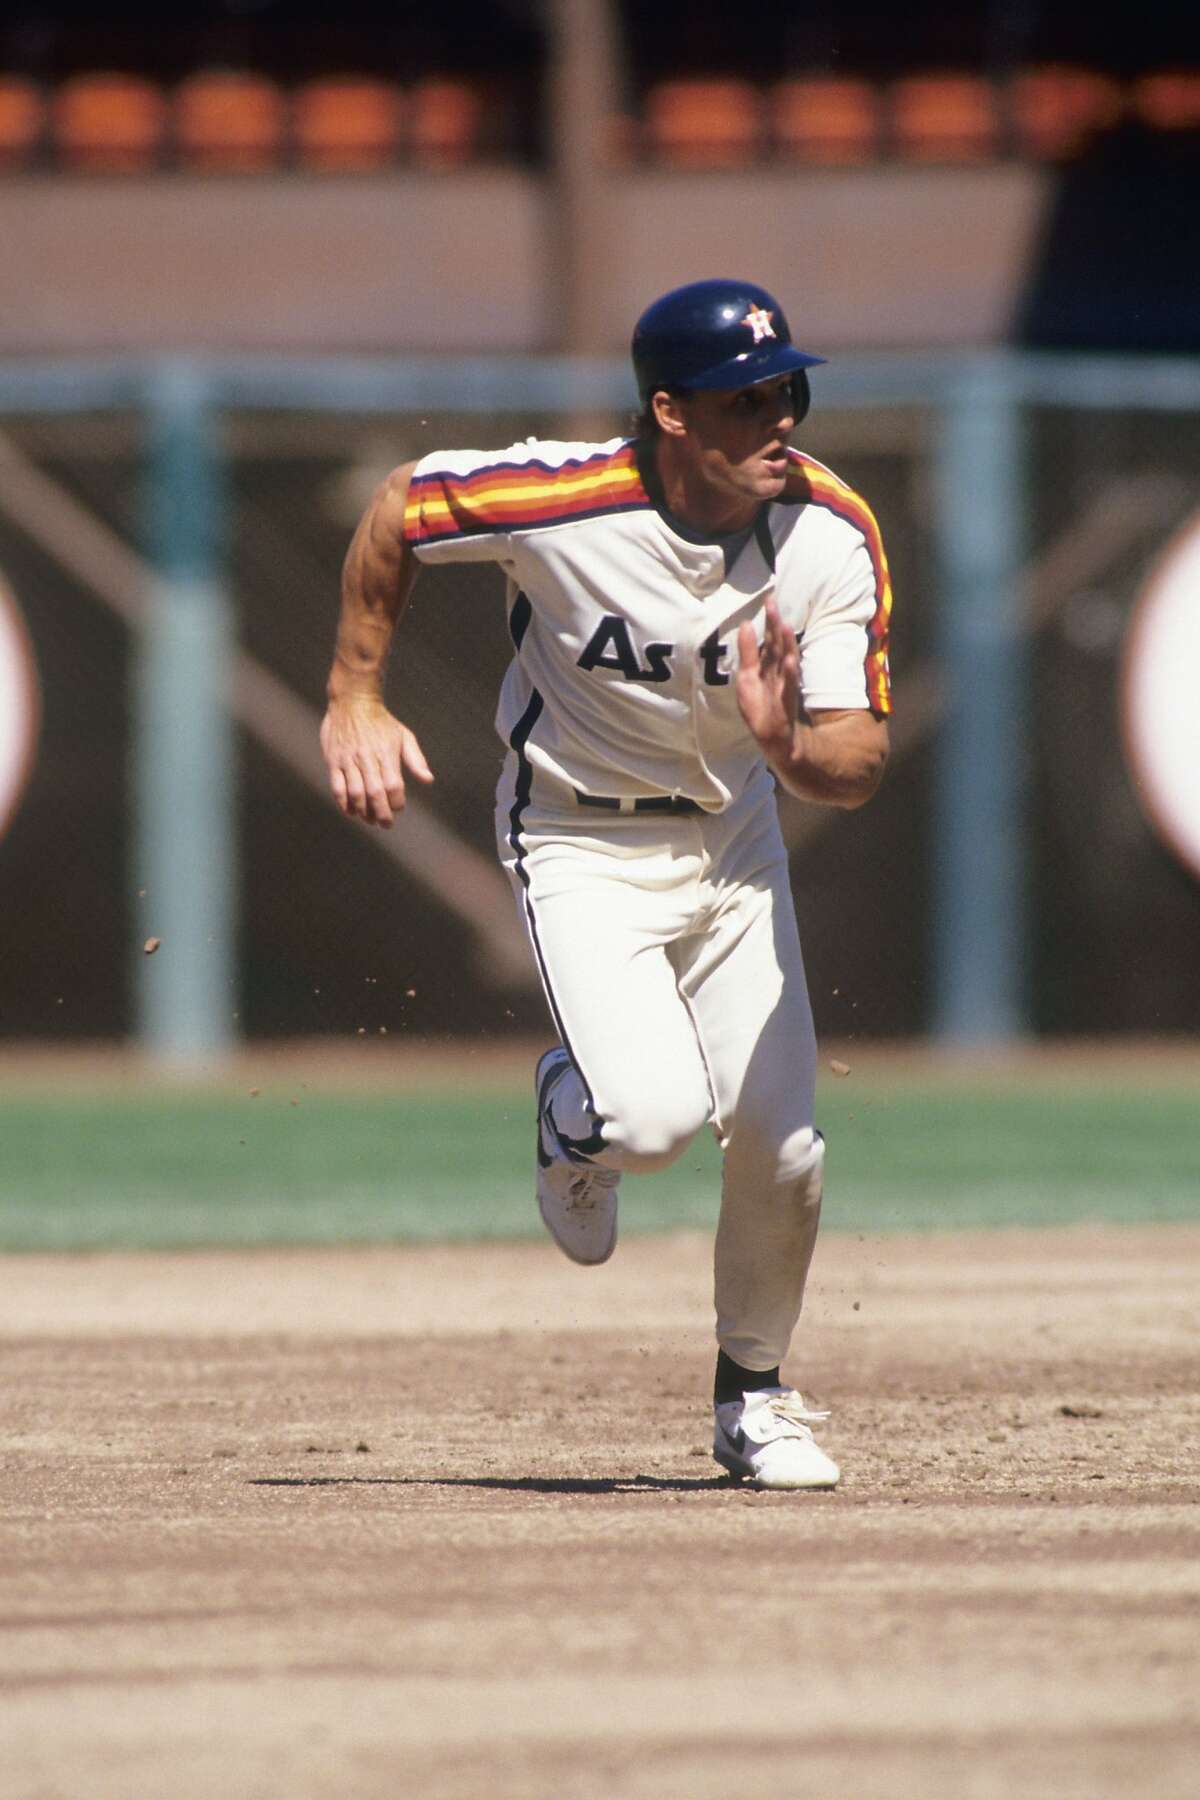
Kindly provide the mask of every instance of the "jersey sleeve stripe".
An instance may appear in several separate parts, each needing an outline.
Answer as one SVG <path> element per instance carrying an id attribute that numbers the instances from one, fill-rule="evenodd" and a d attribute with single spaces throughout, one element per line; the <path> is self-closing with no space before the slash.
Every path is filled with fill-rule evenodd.
<path id="1" fill-rule="evenodd" d="M 792 465 L 787 498 L 820 506 L 851 523 L 862 535 L 874 570 L 876 607 L 867 629 L 868 648 L 864 659 L 864 675 L 869 706 L 876 714 L 887 715 L 892 711 L 888 650 L 892 595 L 890 572 L 879 526 L 868 504 L 851 488 L 814 459 L 792 450 L 789 454 Z"/>
<path id="2" fill-rule="evenodd" d="M 615 453 L 551 468 L 539 463 L 493 464 L 463 477 L 448 471 L 429 470 L 412 477 L 405 516 L 405 536 L 411 544 L 442 542 L 469 536 L 509 532 L 575 521 L 600 514 L 633 510 L 650 505 L 629 446 Z"/>

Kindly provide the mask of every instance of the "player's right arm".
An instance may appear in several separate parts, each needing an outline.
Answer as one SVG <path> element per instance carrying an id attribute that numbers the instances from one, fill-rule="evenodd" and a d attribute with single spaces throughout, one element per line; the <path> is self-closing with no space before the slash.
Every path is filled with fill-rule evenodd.
<path id="1" fill-rule="evenodd" d="M 409 598 L 417 570 L 416 557 L 404 534 L 405 509 L 413 462 L 397 468 L 377 489 L 354 534 L 343 567 L 340 611 L 334 655 L 327 684 L 327 709 L 321 726 L 320 741 L 336 803 L 345 814 L 387 828 L 405 804 L 405 775 L 427 784 L 434 779 L 414 733 L 388 710 L 383 699 L 384 674 L 396 627 Z"/>

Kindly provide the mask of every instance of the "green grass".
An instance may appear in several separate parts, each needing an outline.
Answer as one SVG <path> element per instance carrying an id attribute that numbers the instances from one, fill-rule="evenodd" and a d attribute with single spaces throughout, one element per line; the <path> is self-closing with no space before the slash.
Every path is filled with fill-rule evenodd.
<path id="1" fill-rule="evenodd" d="M 0 1250 L 75 1250 L 122 1247 L 480 1240 L 540 1235 L 532 1198 L 530 1101 L 524 1087 L 509 1094 L 410 1090 L 398 1095 L 303 1094 L 297 1106 L 284 1094 L 247 1095 L 157 1088 L 92 1097 L 28 1096 L 0 1099 Z M 869 1093 L 846 1081 L 824 1090 L 818 1116 L 830 1144 L 825 1221 L 826 1229 L 888 1230 L 1200 1219 L 1200 1108 L 1187 1092 L 1056 1085 L 1051 1092 L 992 1090 L 948 1091 L 895 1079 Z M 705 1133 L 673 1168 L 653 1177 L 628 1178 L 622 1194 L 622 1232 L 656 1231 L 715 1222 L 720 1157 Z"/>

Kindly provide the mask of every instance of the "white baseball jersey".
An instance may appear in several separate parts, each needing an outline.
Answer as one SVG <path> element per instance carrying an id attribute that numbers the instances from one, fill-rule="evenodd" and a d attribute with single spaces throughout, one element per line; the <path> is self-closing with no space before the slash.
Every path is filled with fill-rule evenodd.
<path id="1" fill-rule="evenodd" d="M 822 464 L 793 450 L 785 493 L 763 508 L 754 526 L 720 538 L 698 531 L 668 513 L 647 448 L 628 438 L 600 444 L 530 441 L 497 452 L 435 452 L 416 464 L 409 491 L 404 533 L 421 561 L 493 560 L 505 571 L 514 659 L 503 684 L 496 721 L 498 733 L 548 779 L 583 794 L 634 798 L 667 794 L 685 796 L 711 812 L 721 811 L 741 793 L 763 758 L 735 702 L 736 632 L 748 620 L 761 638 L 764 603 L 772 593 L 799 646 L 801 697 L 805 710 L 868 708 L 881 715 L 890 711 L 887 654 L 890 583 L 879 529 L 865 501 Z"/>

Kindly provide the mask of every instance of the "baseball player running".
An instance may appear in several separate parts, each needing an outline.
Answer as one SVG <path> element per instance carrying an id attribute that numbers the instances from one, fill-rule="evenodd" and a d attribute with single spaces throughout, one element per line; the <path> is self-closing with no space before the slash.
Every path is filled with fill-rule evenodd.
<path id="1" fill-rule="evenodd" d="M 703 280 L 667 293 L 640 317 L 631 348 L 642 408 L 635 436 L 598 443 L 530 441 L 503 450 L 438 452 L 396 470 L 373 496 L 348 552 L 322 744 L 337 805 L 366 823 L 387 827 L 404 804 L 406 779 L 433 779 L 416 737 L 382 703 L 384 663 L 419 564 L 490 559 L 504 569 L 513 651 L 495 722 L 508 749 L 495 808 L 498 852 L 511 877 L 558 1036 L 537 1066 L 536 1192 L 542 1219 L 558 1246 L 577 1263 L 602 1264 L 615 1249 L 620 1173 L 666 1167 L 708 1123 L 724 1149 L 722 1199 L 715 1248 L 716 1361 L 714 1456 L 729 1471 L 767 1489 L 833 1488 L 840 1471 L 812 1436 L 819 1419 L 779 1373 L 799 1314 L 818 1224 L 825 1144 L 814 1124 L 815 1036 L 774 793 L 776 782 L 802 799 L 851 809 L 874 794 L 887 759 L 889 575 L 878 528 L 865 502 L 826 467 L 787 445 L 809 404 L 807 368 L 823 360 L 795 348 L 779 301 L 749 281 Z"/>

